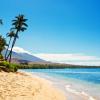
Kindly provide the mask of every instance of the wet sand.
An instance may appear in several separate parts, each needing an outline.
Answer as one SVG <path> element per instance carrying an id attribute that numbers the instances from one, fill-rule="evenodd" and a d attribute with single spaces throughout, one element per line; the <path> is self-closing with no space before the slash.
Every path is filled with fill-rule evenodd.
<path id="1" fill-rule="evenodd" d="M 99 89 L 100 87 L 98 87 L 98 90 L 97 87 L 94 86 L 88 83 L 83 82 L 85 83 L 82 82 L 84 81 L 80 82 L 78 79 L 78 81 L 74 79 L 65 79 L 65 78 L 63 79 L 57 76 L 58 77 L 54 77 L 44 73 L 34 72 L 31 73 L 30 71 L 30 73 L 33 75 L 35 75 L 45 79 L 51 81 L 54 87 L 55 86 L 57 88 L 58 88 L 63 91 L 67 99 L 65 100 L 100 100 L 100 96 L 99 93 L 100 95 L 99 91 L 97 94 L 97 92 Z"/>

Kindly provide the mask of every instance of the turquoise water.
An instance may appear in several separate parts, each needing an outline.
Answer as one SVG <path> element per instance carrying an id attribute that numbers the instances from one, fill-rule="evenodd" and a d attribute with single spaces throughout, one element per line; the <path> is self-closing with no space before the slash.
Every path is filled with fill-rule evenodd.
<path id="1" fill-rule="evenodd" d="M 100 84 L 100 68 L 89 68 L 91 69 L 87 68 L 80 68 L 72 69 L 68 68 L 66 69 L 23 69 L 23 71 L 29 72 L 33 72 L 38 73 L 36 72 L 40 73 L 44 73 L 50 76 L 57 77 L 62 78 L 60 77 L 67 79 L 67 78 L 76 79 L 91 83 L 96 84 Z"/>

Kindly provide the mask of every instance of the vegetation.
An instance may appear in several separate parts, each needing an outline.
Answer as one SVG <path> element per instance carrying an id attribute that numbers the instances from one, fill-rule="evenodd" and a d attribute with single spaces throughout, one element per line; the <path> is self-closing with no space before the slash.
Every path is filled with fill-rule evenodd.
<path id="1" fill-rule="evenodd" d="M 14 39 L 12 44 L 11 49 L 7 57 L 7 61 L 8 59 L 9 58 L 9 62 L 11 62 L 12 50 L 16 42 L 16 40 L 18 37 L 18 33 L 22 31 L 22 32 L 26 30 L 28 28 L 25 28 L 29 26 L 25 23 L 26 21 L 28 20 L 24 18 L 24 15 L 20 15 L 15 17 L 17 19 L 13 20 L 12 19 L 13 24 L 12 22 L 13 28 L 10 29 L 17 31 L 16 32 L 14 36 Z M 10 59 L 9 57 L 10 56 Z"/>
<path id="2" fill-rule="evenodd" d="M 5 60 L 7 60 L 6 56 L 7 56 L 8 51 L 11 41 L 12 37 L 13 39 L 15 35 L 14 31 L 12 31 L 6 34 L 8 38 L 9 37 L 10 38 L 9 41 L 6 51 L 5 56 Z"/>
<path id="3" fill-rule="evenodd" d="M 4 61 L 3 61 L 1 62 L 0 63 L 0 71 L 11 72 L 16 72 L 18 68 L 18 65 L 16 64 L 12 64 L 8 62 Z"/>
<path id="4" fill-rule="evenodd" d="M 0 60 L 3 60 L 3 57 L 1 53 L 5 48 L 5 47 L 7 44 L 5 38 L 3 38 L 0 34 Z"/>
<path id="5" fill-rule="evenodd" d="M 1 53 L 3 49 L 4 51 L 6 43 L 6 42 L 4 38 L 0 35 L 0 61 L 4 60 L 3 59 L 3 57 Z M 0 21 L 0 25 L 4 24 L 3 23 L 1 18 Z"/>
<path id="6" fill-rule="evenodd" d="M 59 69 L 72 68 L 100 68 L 100 66 L 84 66 L 74 65 L 60 64 L 36 64 L 38 63 L 30 64 L 17 64 L 11 63 L 4 61 L 2 62 L 0 62 L 0 71 L 2 68 L 3 71 L 10 72 L 15 72 L 19 69 L 57 69 L 55 68 Z"/>
<path id="7" fill-rule="evenodd" d="M 0 71 L 3 71 L 1 70 L 8 72 L 16 72 L 18 68 L 21 69 L 52 69 L 59 68 L 57 69 L 66 68 L 95 68 L 93 67 L 98 68 L 100 68 L 100 66 L 84 66 L 74 65 L 60 64 L 46 63 L 48 64 L 42 63 L 33 63 L 29 64 L 31 63 L 19 64 L 12 64 L 11 61 L 12 54 L 12 50 L 15 44 L 20 32 L 22 32 L 26 30 L 28 26 L 26 23 L 27 19 L 24 18 L 24 15 L 18 15 L 20 16 L 16 16 L 14 21 L 13 19 L 12 21 L 12 25 L 13 27 L 11 28 L 9 33 L 7 33 L 7 37 L 9 37 L 9 41 L 7 46 L 7 44 L 5 38 L 0 35 Z M 6 45 L 7 47 L 5 55 L 5 61 L 1 53 L 5 48 Z M 1 19 L 0 20 L 0 24 L 2 25 L 3 23 Z M 9 53 L 8 52 L 8 51 L 10 47 L 11 45 L 11 49 Z M 12 44 L 11 42 L 12 39 Z"/>
<path id="8" fill-rule="evenodd" d="M 15 44 L 18 37 L 19 32 L 22 32 L 26 30 L 28 26 L 26 23 L 27 19 L 24 18 L 24 15 L 20 15 L 15 17 L 17 19 L 13 20 L 12 21 L 12 26 L 14 27 L 11 28 L 9 33 L 7 33 L 7 37 L 9 37 L 9 41 L 7 46 L 7 44 L 5 38 L 3 38 L 0 34 L 0 72 L 2 70 L 8 72 L 16 72 L 18 67 L 17 66 L 19 65 L 10 63 L 11 61 L 12 54 L 12 50 Z M 5 48 L 6 45 L 7 47 L 5 55 L 5 61 L 1 53 Z M 2 26 L 3 23 L 1 19 L 0 18 L 0 23 Z M 10 47 L 11 44 L 11 49 L 9 53 L 8 52 L 8 51 Z M 12 44 L 11 42 L 12 39 Z"/>
<path id="9" fill-rule="evenodd" d="M 41 64 L 37 63 L 32 63 L 34 64 L 17 64 L 18 69 L 57 69 L 55 68 L 59 69 L 70 68 L 100 68 L 100 66 L 87 66 L 73 65 L 61 64 L 57 64 L 53 63 L 55 64 L 51 63 L 49 64 L 45 64 L 39 63 Z"/>
<path id="10" fill-rule="evenodd" d="M 0 55 L 0 61 L 4 60 L 3 59 L 3 57 L 1 53 Z"/>

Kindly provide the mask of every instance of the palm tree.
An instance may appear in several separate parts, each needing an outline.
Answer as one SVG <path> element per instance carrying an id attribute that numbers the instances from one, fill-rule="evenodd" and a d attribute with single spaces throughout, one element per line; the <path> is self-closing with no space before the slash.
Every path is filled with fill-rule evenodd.
<path id="1" fill-rule="evenodd" d="M 8 38 L 9 37 L 10 38 L 9 41 L 9 43 L 8 43 L 5 55 L 5 60 L 7 60 L 6 56 L 7 56 L 8 51 L 11 41 L 11 40 L 15 35 L 14 31 L 12 31 L 6 34 Z"/>
<path id="2" fill-rule="evenodd" d="M 18 38 L 18 33 L 22 31 L 22 32 L 26 30 L 28 26 L 25 22 L 28 20 L 24 18 L 24 15 L 20 15 L 15 17 L 16 19 L 11 21 L 14 22 L 12 24 L 14 27 L 10 29 L 15 29 L 16 31 L 12 45 L 11 50 L 9 53 L 7 59 L 10 55 L 9 62 L 11 62 L 12 50 L 16 42 L 17 36 Z"/>
<path id="3" fill-rule="evenodd" d="M 4 46 L 6 42 L 4 38 L 0 35 L 0 59 L 3 59 L 3 57 L 1 53 L 5 46 Z M 3 23 L 1 18 L 0 21 L 0 25 L 4 24 Z"/>
<path id="4" fill-rule="evenodd" d="M 2 52 L 5 48 L 6 44 L 7 46 L 5 38 L 3 38 L 0 34 L 0 58 L 3 58 L 2 53 Z"/>

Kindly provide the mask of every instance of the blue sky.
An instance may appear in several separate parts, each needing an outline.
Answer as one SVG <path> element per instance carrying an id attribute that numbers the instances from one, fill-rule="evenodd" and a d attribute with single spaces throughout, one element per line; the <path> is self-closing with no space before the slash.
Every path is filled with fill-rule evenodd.
<path id="1" fill-rule="evenodd" d="M 5 37 L 5 34 L 10 31 L 9 30 L 11 27 L 11 21 L 15 16 L 19 14 L 23 14 L 28 18 L 28 22 L 27 22 L 29 26 L 27 30 L 27 31 L 24 32 L 19 34 L 19 38 L 16 43 L 16 46 L 21 47 L 33 53 L 64 53 L 82 53 L 88 55 L 99 56 L 100 58 L 100 0 L 1 0 L 0 3 L 0 18 L 2 18 L 4 22 L 4 26 L 0 26 L 0 33 L 2 33 Z"/>

